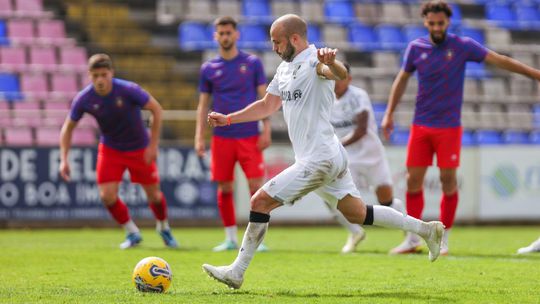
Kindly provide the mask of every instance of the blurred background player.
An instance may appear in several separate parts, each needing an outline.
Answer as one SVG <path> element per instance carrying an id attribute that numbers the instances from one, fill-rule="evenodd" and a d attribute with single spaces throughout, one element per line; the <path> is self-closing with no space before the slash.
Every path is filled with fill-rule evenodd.
<path id="1" fill-rule="evenodd" d="M 518 254 L 535 253 L 540 252 L 540 239 L 539 237 L 536 241 L 532 242 L 529 246 L 521 248 L 519 248 L 517 252 Z"/>
<path id="2" fill-rule="evenodd" d="M 236 44 L 240 34 L 237 30 L 237 23 L 232 17 L 220 17 L 214 23 L 215 28 L 214 39 L 219 43 L 219 56 L 204 63 L 201 68 L 200 75 L 199 89 L 200 93 L 197 111 L 197 122 L 195 138 L 195 149 L 201 158 L 205 153 L 205 134 L 207 114 L 210 107 L 210 98 L 212 94 L 212 110 L 227 114 L 240 110 L 264 95 L 266 88 L 266 78 L 261 61 L 255 56 L 238 50 Z M 259 132 L 259 122 L 248 122 L 240 124 L 218 127 L 214 129 L 211 145 L 211 168 L 212 180 L 218 182 L 217 197 L 218 207 L 225 230 L 225 241 L 212 249 L 215 251 L 234 250 L 238 248 L 237 231 L 233 192 L 234 168 L 238 161 L 247 178 L 250 193 L 254 194 L 262 185 L 265 171 L 262 151 L 271 144 L 271 131 L 269 119 L 264 119 L 262 132 Z M 259 250 L 268 249 L 262 244 Z"/>
<path id="3" fill-rule="evenodd" d="M 413 123 L 411 129 L 407 152 L 407 188 L 406 201 L 407 213 L 412 217 L 421 218 L 424 205 L 424 200 L 422 187 L 427 168 L 431 166 L 434 153 L 437 157 L 437 165 L 440 170 L 440 180 L 442 184 L 441 210 L 440 219 L 446 227 L 442 245 L 441 254 L 448 254 L 448 237 L 454 221 L 458 200 L 458 192 L 456 172 L 460 162 L 461 139 L 462 133 L 461 120 L 465 67 L 467 61 L 486 62 L 500 68 L 540 80 L 540 71 L 532 68 L 516 60 L 487 49 L 471 38 L 458 36 L 447 32 L 452 11 L 449 5 L 443 1 L 431 1 L 424 4 L 421 9 L 424 25 L 429 30 L 429 36 L 422 37 L 410 42 L 405 53 L 403 65 L 393 84 L 382 126 L 386 138 L 388 139 L 393 129 L 393 113 L 405 90 L 410 75 L 416 71 L 419 85 Z M 409 233 L 402 244 L 390 251 L 397 254 L 417 252 L 421 240 L 416 235 Z"/>
<path id="4" fill-rule="evenodd" d="M 405 215 L 405 207 L 402 201 L 393 197 L 392 179 L 384 147 L 378 135 L 378 131 L 370 99 L 366 91 L 360 88 L 351 85 L 350 65 L 344 62 L 348 75 L 346 79 L 336 80 L 334 91 L 336 95 L 331 114 L 331 122 L 337 135 L 347 152 L 349 161 L 349 168 L 355 184 L 358 189 L 365 188 L 366 180 L 368 185 L 374 187 L 378 201 L 382 205 L 392 207 Z M 329 208 L 338 222 L 351 232 L 345 245 L 342 249 L 342 253 L 349 253 L 355 250 L 356 246 L 365 238 L 365 230 L 359 225 L 349 223 L 339 211 L 333 208 Z"/>
<path id="5" fill-rule="evenodd" d="M 127 232 L 126 240 L 119 245 L 123 250 L 137 245 L 143 240 L 138 228 L 130 218 L 129 211 L 125 203 L 118 196 L 119 185 L 126 168 L 129 172 L 132 182 L 141 184 L 149 201 L 149 205 L 157 221 L 157 231 L 167 246 L 175 248 L 179 246 L 171 233 L 167 217 L 167 206 L 165 198 L 160 190 L 158 169 L 156 163 L 161 125 L 161 116 L 162 108 L 155 99 L 135 83 L 113 78 L 114 73 L 110 57 L 105 54 L 97 54 L 90 57 L 88 65 L 89 75 L 92 83 L 82 90 L 74 99 L 71 106 L 71 111 L 62 128 L 60 141 L 61 159 L 59 170 L 62 178 L 66 181 L 70 181 L 70 169 L 68 157 L 73 131 L 79 121 L 85 113 L 92 115 L 98 122 L 102 134 L 99 145 L 96 171 L 100 197 L 112 216 Z M 141 109 L 150 110 L 153 120 L 150 138 L 144 124 L 141 114 Z"/>

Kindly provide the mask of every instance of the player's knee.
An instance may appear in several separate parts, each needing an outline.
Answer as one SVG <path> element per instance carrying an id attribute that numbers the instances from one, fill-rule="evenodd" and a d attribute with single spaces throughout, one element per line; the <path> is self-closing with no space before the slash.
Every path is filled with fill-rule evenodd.
<path id="1" fill-rule="evenodd" d="M 441 174 L 440 177 L 440 181 L 442 185 L 446 186 L 450 186 L 456 184 L 457 180 L 455 174 Z"/>
<path id="2" fill-rule="evenodd" d="M 218 185 L 218 191 L 220 191 L 224 193 L 231 193 L 233 190 L 233 183 L 231 182 L 219 182 Z"/>
<path id="3" fill-rule="evenodd" d="M 423 181 L 423 176 L 421 176 L 414 174 L 408 174 L 407 177 L 407 186 L 409 190 L 409 191 L 413 189 L 419 189 L 422 187 Z"/>
<path id="4" fill-rule="evenodd" d="M 263 191 L 258 190 L 251 198 L 251 202 L 250 200 L 251 207 L 251 211 L 259 212 L 264 213 L 269 213 L 271 209 L 271 201 L 269 196 Z"/>
<path id="5" fill-rule="evenodd" d="M 114 204 L 117 200 L 117 193 L 110 191 L 103 190 L 101 191 L 100 192 L 100 198 L 105 205 L 109 206 Z"/>
<path id="6" fill-rule="evenodd" d="M 147 194 L 147 198 L 149 202 L 154 203 L 156 203 L 161 202 L 162 196 L 162 195 L 161 191 L 157 190 L 159 191 L 154 191 Z"/>

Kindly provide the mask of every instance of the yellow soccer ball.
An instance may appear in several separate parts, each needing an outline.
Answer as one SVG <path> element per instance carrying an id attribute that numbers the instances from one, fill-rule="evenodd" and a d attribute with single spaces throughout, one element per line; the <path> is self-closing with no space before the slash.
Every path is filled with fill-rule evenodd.
<path id="1" fill-rule="evenodd" d="M 167 262 L 159 257 L 147 257 L 138 262 L 133 271 L 132 279 L 137 289 L 142 292 L 151 292 L 162 293 L 166 291 L 170 286 L 172 278 L 172 272 Z"/>

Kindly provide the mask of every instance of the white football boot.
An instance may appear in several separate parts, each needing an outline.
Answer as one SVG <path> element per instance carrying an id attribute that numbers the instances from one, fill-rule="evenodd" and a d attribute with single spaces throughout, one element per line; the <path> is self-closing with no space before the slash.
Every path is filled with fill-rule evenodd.
<path id="1" fill-rule="evenodd" d="M 365 239 L 366 235 L 365 231 L 364 229 L 360 227 L 360 230 L 356 233 L 350 233 L 349 235 L 346 243 L 342 249 L 341 252 L 345 254 L 348 253 L 354 252 L 359 243 Z"/>
<path id="2" fill-rule="evenodd" d="M 202 268 L 209 276 L 233 289 L 239 289 L 243 282 L 243 273 L 238 273 L 230 266 L 214 266 L 207 264 L 203 264 Z"/>
<path id="3" fill-rule="evenodd" d="M 406 254 L 417 253 L 421 252 L 421 248 L 422 244 L 421 238 L 416 234 L 415 233 L 407 232 L 406 236 L 403 242 L 395 248 L 391 249 L 390 254 Z"/>
<path id="4" fill-rule="evenodd" d="M 442 240 L 444 232 L 444 226 L 442 222 L 436 221 L 433 221 L 426 223 L 428 229 L 425 235 L 422 235 L 429 249 L 429 259 L 431 262 L 435 261 L 438 257 L 440 253 Z"/>
<path id="5" fill-rule="evenodd" d="M 540 238 L 539 238 L 528 246 L 527 247 L 519 248 L 517 252 L 519 254 L 525 254 L 529 253 L 540 252 Z"/>

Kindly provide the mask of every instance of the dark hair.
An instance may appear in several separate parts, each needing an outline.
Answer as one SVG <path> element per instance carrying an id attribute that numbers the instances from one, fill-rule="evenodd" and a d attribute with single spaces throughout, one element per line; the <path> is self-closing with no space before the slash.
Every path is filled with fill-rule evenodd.
<path id="1" fill-rule="evenodd" d="M 106 68 L 110 70 L 113 70 L 112 61 L 109 55 L 103 53 L 99 53 L 91 56 L 88 61 L 88 69 L 91 70 L 101 68 Z"/>
<path id="2" fill-rule="evenodd" d="M 436 13 L 443 12 L 449 19 L 452 15 L 452 10 L 450 6 L 444 1 L 440 0 L 433 0 L 423 4 L 421 8 L 421 15 L 422 17 L 426 17 L 429 13 Z"/>
<path id="3" fill-rule="evenodd" d="M 235 30 L 237 27 L 237 21 L 233 18 L 229 16 L 223 16 L 225 17 L 220 17 L 215 20 L 214 23 L 214 27 L 226 25 L 232 25 L 232 26 Z"/>
<path id="4" fill-rule="evenodd" d="M 346 63 L 348 62 L 343 62 L 343 64 L 346 69 L 348 74 L 350 74 L 350 64 Z"/>

